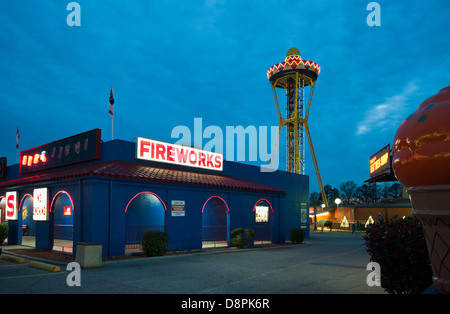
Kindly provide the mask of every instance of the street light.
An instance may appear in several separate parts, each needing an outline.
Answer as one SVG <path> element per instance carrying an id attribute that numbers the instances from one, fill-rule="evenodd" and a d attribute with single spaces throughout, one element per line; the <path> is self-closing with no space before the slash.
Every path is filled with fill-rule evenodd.
<path id="1" fill-rule="evenodd" d="M 336 198 L 335 201 L 336 206 L 337 204 L 336 213 L 336 220 L 337 224 L 336 229 L 339 230 L 338 225 L 338 209 L 340 202 L 341 204 L 341 200 L 340 198 Z"/>

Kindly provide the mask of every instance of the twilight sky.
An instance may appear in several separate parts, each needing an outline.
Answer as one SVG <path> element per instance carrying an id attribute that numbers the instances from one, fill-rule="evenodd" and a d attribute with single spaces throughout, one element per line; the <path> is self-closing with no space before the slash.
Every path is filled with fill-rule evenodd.
<path id="1" fill-rule="evenodd" d="M 0 156 L 8 157 L 8 165 L 16 163 L 16 128 L 20 129 L 20 151 L 96 128 L 102 129 L 102 140 L 111 141 L 111 118 L 108 113 L 109 93 L 112 85 L 115 93 L 114 138 L 132 141 L 137 136 L 173 143 L 179 140 L 170 136 L 176 126 L 189 127 L 194 142 L 194 118 L 201 118 L 203 131 L 209 126 L 223 131 L 223 153 L 230 140 L 226 135 L 226 126 L 263 127 L 277 126 L 278 121 L 271 88 L 265 73 L 269 67 L 284 60 L 286 51 L 293 46 L 299 48 L 302 58 L 316 62 L 321 66 L 310 113 L 309 124 L 323 182 L 337 188 L 340 183 L 351 179 L 360 184 L 369 177 L 368 158 L 387 144 L 392 144 L 395 133 L 401 122 L 426 99 L 450 84 L 450 34 L 449 30 L 450 4 L 449 0 L 410 1 L 380 0 L 381 26 L 367 26 L 369 0 L 320 1 L 316 0 L 260 0 L 256 1 L 184 0 L 133 0 L 127 1 L 79 0 L 81 26 L 67 26 L 67 16 L 73 12 L 66 9 L 70 1 L 54 0 L 39 1 L 17 0 L 0 3 L 0 113 L 2 120 L 0 131 Z M 307 145 L 306 174 L 310 176 L 310 192 L 319 190 L 310 153 Z M 285 170 L 285 135 L 283 131 L 280 141 L 279 169 Z M 259 165 L 266 161 L 249 161 L 248 145 L 244 162 Z M 224 157 L 228 160 L 237 160 L 237 154 Z M 212 140 L 203 136 L 202 146 Z M 282 112 L 286 103 L 280 101 Z"/>

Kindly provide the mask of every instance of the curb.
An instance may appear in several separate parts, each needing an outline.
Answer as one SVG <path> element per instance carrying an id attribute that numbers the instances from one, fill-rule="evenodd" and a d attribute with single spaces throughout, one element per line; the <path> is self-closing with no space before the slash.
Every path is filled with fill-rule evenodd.
<path id="1" fill-rule="evenodd" d="M 8 252 L 2 252 L 1 256 L 0 257 L 3 259 L 11 261 L 18 263 L 25 263 L 25 262 L 27 258 L 29 261 L 29 266 L 42 269 L 44 270 L 55 271 L 59 271 L 62 269 L 57 265 L 62 264 L 66 265 L 66 263 L 54 262 L 56 264 L 45 263 L 48 261 L 40 259 L 26 256 L 25 260 L 25 257 Z"/>
<path id="2" fill-rule="evenodd" d="M 36 261 L 30 261 L 29 264 L 29 266 L 46 270 L 51 271 L 58 272 L 60 271 L 60 267 L 56 265 L 50 264 L 45 263 Z"/>
<path id="3" fill-rule="evenodd" d="M 25 263 L 25 259 L 22 257 L 12 255 L 8 254 L 2 253 L 0 257 L 2 259 L 18 263 Z"/>

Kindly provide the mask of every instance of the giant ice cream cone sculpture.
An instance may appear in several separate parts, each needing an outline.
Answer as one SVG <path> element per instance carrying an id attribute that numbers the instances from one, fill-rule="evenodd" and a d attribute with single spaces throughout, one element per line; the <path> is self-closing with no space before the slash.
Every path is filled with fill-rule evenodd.
<path id="1" fill-rule="evenodd" d="M 412 203 L 413 215 L 417 216 L 423 222 L 433 275 L 433 281 L 436 288 L 441 291 L 449 293 L 450 289 L 450 86 L 442 89 L 435 95 L 425 100 L 416 111 L 403 121 L 395 136 L 392 153 L 393 157 L 393 170 L 398 180 L 406 187 Z"/>

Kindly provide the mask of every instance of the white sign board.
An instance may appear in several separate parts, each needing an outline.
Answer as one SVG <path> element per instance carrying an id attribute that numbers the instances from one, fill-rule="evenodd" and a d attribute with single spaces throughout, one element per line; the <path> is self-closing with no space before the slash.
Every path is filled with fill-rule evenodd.
<path id="1" fill-rule="evenodd" d="M 48 219 L 48 189 L 46 188 L 40 188 L 38 189 L 34 189 L 33 194 L 33 220 L 36 221 L 47 221 Z"/>
<path id="2" fill-rule="evenodd" d="M 174 164 L 184 166 L 200 168 L 219 171 L 223 171 L 223 155 L 195 148 L 173 144 L 166 143 L 144 138 L 138 137 L 136 139 L 136 158 L 143 160 Z"/>
<path id="3" fill-rule="evenodd" d="M 6 220 L 17 220 L 18 218 L 18 211 L 17 192 L 13 191 L 15 192 L 7 192 L 6 195 L 6 208 L 5 206 L 6 211 L 5 216 Z"/>
<path id="4" fill-rule="evenodd" d="M 172 216 L 185 216 L 185 201 L 177 200 L 172 200 L 171 205 L 171 210 Z"/>

